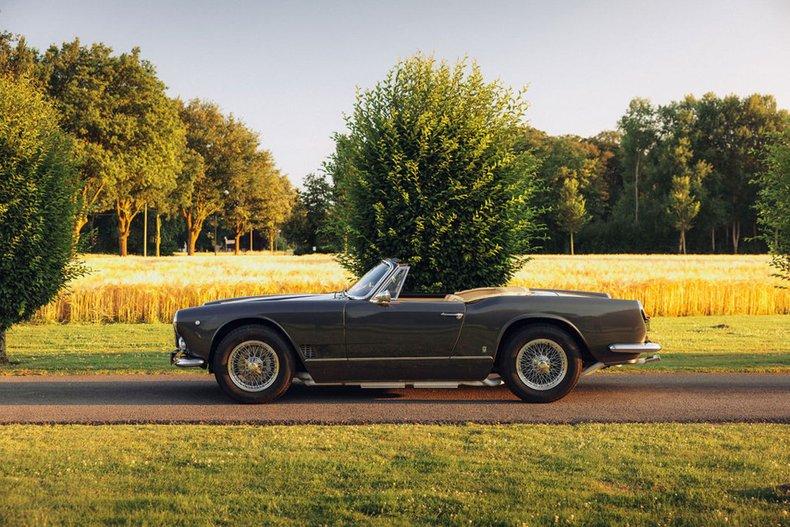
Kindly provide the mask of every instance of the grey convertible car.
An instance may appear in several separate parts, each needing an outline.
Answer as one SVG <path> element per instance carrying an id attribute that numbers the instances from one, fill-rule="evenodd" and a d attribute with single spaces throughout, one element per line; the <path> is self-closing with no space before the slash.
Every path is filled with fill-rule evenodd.
<path id="1" fill-rule="evenodd" d="M 178 310 L 174 319 L 176 350 L 171 353 L 171 362 L 178 367 L 202 367 L 213 373 L 224 392 L 241 403 L 268 403 L 283 394 L 293 382 L 308 385 L 353 385 L 371 388 L 489 386 L 505 384 L 525 402 L 550 402 L 562 398 L 575 386 L 580 376 L 614 365 L 637 364 L 658 360 L 659 345 L 646 339 L 648 319 L 639 301 L 611 299 L 608 294 L 513 287 L 478 288 L 444 295 L 401 295 L 410 270 L 407 264 L 387 258 L 345 291 L 325 294 L 248 297 L 211 302 L 199 307 Z"/>

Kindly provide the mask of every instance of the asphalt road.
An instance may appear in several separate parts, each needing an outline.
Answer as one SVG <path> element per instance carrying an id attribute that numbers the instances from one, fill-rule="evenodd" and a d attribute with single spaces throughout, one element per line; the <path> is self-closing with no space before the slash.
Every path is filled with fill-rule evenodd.
<path id="1" fill-rule="evenodd" d="M 271 424 L 324 423 L 328 424 L 383 423 L 449 423 L 470 422 L 495 423 L 661 422 L 790 422 L 790 375 L 772 374 L 599 374 L 584 378 L 567 398 L 551 404 L 538 405 L 521 403 L 505 388 L 494 388 L 365 390 L 357 388 L 310 388 L 295 386 L 277 403 L 265 405 L 235 405 L 221 393 L 212 376 L 142 376 L 48 376 L 0 378 L 0 423 L 248 423 Z"/>

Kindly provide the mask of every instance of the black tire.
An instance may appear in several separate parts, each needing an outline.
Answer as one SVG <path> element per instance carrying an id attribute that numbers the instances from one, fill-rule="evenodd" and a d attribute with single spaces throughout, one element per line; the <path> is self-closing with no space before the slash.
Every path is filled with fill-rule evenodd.
<path id="1" fill-rule="evenodd" d="M 212 365 L 216 380 L 223 391 L 229 396 L 238 402 L 250 404 L 271 402 L 286 392 L 292 381 L 294 370 L 294 360 L 289 346 L 278 333 L 264 326 L 251 325 L 238 328 L 232 331 L 223 338 L 216 349 Z M 261 342 L 273 350 L 276 355 L 277 371 L 267 381 L 264 388 L 259 391 L 247 390 L 234 380 L 228 366 L 229 359 L 235 348 L 243 349 L 241 345 L 252 341 Z"/>
<path id="2" fill-rule="evenodd" d="M 537 324 L 528 326 L 514 334 L 504 343 L 499 359 L 499 367 L 501 376 L 512 392 L 526 402 L 537 403 L 546 403 L 558 400 L 568 394 L 576 386 L 583 367 L 582 355 L 577 342 L 571 335 L 556 326 L 543 324 Z M 524 347 L 526 354 L 530 343 L 536 346 L 547 345 L 553 350 L 548 353 L 561 361 L 558 365 L 544 366 L 543 361 L 538 361 L 538 366 L 550 368 L 547 375 L 551 375 L 552 369 L 556 367 L 555 376 L 549 381 L 544 384 L 548 387 L 539 389 L 529 386 L 519 373 L 517 362 L 520 352 Z M 561 358 L 559 352 L 564 353 L 567 367 L 563 376 Z"/>

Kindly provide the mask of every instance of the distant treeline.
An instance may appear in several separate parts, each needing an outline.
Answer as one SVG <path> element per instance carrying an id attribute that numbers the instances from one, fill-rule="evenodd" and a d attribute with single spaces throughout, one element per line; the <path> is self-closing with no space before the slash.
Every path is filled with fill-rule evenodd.
<path id="1" fill-rule="evenodd" d="M 258 135 L 233 116 L 224 115 L 214 103 L 198 100 L 187 102 L 169 99 L 153 65 L 142 59 L 137 49 L 119 55 L 103 44 L 84 45 L 78 40 L 51 47 L 43 53 L 28 46 L 22 37 L 0 32 L 0 72 L 45 94 L 59 113 L 63 130 L 74 140 L 75 161 L 82 177 L 77 230 L 83 251 L 142 252 L 142 211 L 149 210 L 148 241 L 164 254 L 184 248 L 189 252 L 223 247 L 225 238 L 234 239 L 233 247 L 290 247 L 298 253 L 344 251 L 348 242 L 343 215 L 343 171 L 343 135 L 337 135 L 337 152 L 318 173 L 306 176 L 302 191 L 295 191 L 277 168 L 271 154 L 261 148 Z M 761 178 L 771 166 L 769 155 L 776 145 L 786 144 L 789 116 L 770 95 L 726 96 L 707 94 L 657 106 L 642 98 L 632 100 L 615 129 L 592 137 L 552 136 L 523 124 L 498 166 L 515 155 L 531 188 L 530 196 L 531 248 L 543 252 L 682 252 L 711 253 L 765 252 L 771 240 L 758 225 L 758 195 L 768 187 Z"/>

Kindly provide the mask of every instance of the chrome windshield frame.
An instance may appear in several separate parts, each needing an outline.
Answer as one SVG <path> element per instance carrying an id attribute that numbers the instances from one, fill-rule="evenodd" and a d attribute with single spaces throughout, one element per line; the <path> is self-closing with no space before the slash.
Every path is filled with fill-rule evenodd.
<path id="1" fill-rule="evenodd" d="M 370 302 L 378 294 L 382 292 L 388 281 L 391 278 L 399 271 L 405 268 L 406 271 L 403 280 L 399 286 L 397 293 L 391 300 L 393 301 L 397 301 L 401 293 L 411 267 L 407 264 L 394 262 L 394 267 L 381 282 L 377 284 L 374 293 L 370 297 Z"/>
<path id="2" fill-rule="evenodd" d="M 386 280 L 390 278 L 394 271 L 398 270 L 398 265 L 393 261 L 389 259 L 380 261 L 389 267 L 388 272 L 375 284 L 370 293 L 364 296 L 355 296 L 350 294 L 346 291 L 346 296 L 351 299 L 356 300 L 367 300 L 371 298 L 378 292 L 382 285 Z"/>

